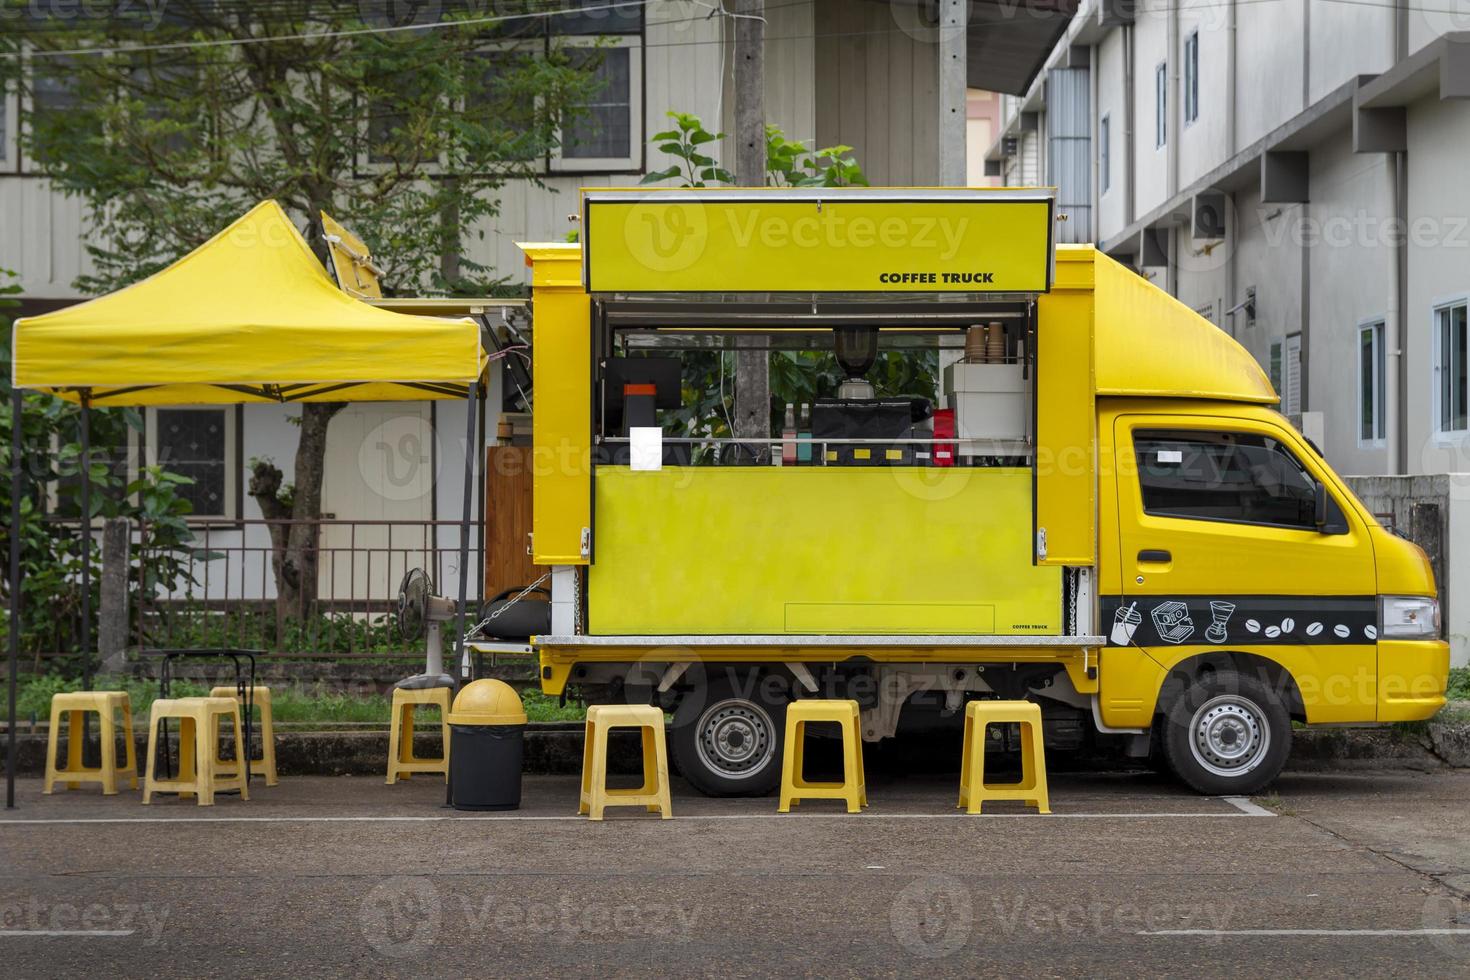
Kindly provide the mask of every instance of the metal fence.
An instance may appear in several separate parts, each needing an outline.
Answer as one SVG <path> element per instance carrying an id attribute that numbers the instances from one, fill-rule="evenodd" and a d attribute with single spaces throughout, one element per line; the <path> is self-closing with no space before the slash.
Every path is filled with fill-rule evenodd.
<path id="1" fill-rule="evenodd" d="M 148 581 L 171 556 L 149 553 L 138 544 L 148 538 L 144 526 L 132 530 L 131 592 L 137 606 L 132 616 L 132 644 L 142 648 L 232 646 L 312 657 L 421 656 L 421 644 L 404 642 L 398 635 L 394 616 L 399 584 L 409 568 L 423 567 L 442 594 L 458 596 L 461 524 L 455 521 L 336 520 L 276 521 L 259 519 L 199 526 L 189 549 L 171 554 L 179 569 L 171 584 Z M 316 568 L 307 600 L 294 609 L 278 599 L 272 530 L 284 533 L 302 524 L 309 527 Z M 468 596 L 479 600 L 483 578 L 472 571 L 484 566 L 478 525 L 470 527 L 469 553 L 471 574 Z"/>

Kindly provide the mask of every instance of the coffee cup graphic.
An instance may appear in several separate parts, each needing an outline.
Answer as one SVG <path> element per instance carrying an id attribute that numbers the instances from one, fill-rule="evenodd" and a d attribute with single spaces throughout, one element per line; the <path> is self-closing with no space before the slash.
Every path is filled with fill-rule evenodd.
<path id="1" fill-rule="evenodd" d="M 1124 646 L 1131 644 L 1134 635 L 1142 620 L 1142 615 L 1136 609 L 1137 601 L 1126 607 L 1120 607 L 1115 614 L 1115 618 L 1110 637 L 1111 645 Z"/>

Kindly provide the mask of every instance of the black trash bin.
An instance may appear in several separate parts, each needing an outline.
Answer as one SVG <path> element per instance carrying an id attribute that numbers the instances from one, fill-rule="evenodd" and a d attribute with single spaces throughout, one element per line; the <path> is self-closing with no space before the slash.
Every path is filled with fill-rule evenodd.
<path id="1" fill-rule="evenodd" d="M 457 810 L 498 810 L 517 809 L 520 804 L 526 716 L 518 696 L 508 684 L 492 679 L 481 679 L 466 685 L 455 698 L 447 720 L 450 727 L 450 801 Z"/>

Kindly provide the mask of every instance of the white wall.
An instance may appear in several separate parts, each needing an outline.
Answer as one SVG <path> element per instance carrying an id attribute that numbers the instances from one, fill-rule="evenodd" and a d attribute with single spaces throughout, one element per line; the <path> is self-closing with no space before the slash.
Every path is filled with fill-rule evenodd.
<path id="1" fill-rule="evenodd" d="M 19 274 L 19 283 L 24 295 L 43 298 L 66 298 L 78 295 L 71 285 L 77 276 L 92 272 L 92 265 L 84 247 L 83 203 L 79 198 L 65 197 L 49 190 L 49 182 L 41 178 L 6 176 L 0 178 L 0 268 Z"/>
<path id="2" fill-rule="evenodd" d="M 1146 13 L 1140 13 L 1134 26 L 1134 108 L 1135 214 L 1141 216 L 1161 205 L 1168 199 L 1168 146 L 1158 147 L 1156 141 L 1155 72 L 1159 63 L 1171 57 L 1168 47 L 1168 15 L 1161 10 L 1151 9 Z M 1167 139 L 1172 140 L 1179 138 L 1171 120 Z M 1177 93 L 1171 90 L 1169 97 L 1171 101 L 1177 97 Z"/>
<path id="3" fill-rule="evenodd" d="M 1179 187 L 1187 186 L 1214 168 L 1228 156 L 1228 82 L 1229 36 L 1225 8 L 1213 0 L 1191 0 L 1179 10 L 1179 44 L 1173 54 L 1176 69 L 1170 75 L 1178 79 L 1178 92 L 1170 94 L 1179 100 L 1178 111 L 1172 114 L 1179 122 Z M 1184 121 L 1183 89 L 1185 40 L 1197 29 L 1199 38 L 1198 118 L 1192 124 Z"/>
<path id="4" fill-rule="evenodd" d="M 1470 104 L 1429 98 L 1412 105 L 1408 112 L 1408 284 L 1407 325 L 1404 348 L 1409 380 L 1407 387 L 1409 428 L 1407 446 L 1410 473 L 1470 472 L 1470 437 L 1437 435 L 1433 430 L 1435 386 L 1432 368 L 1433 348 L 1432 311 L 1436 301 L 1470 293 L 1470 233 L 1465 226 L 1470 217 L 1470 181 L 1466 181 L 1466 147 L 1470 145 Z"/>
<path id="5" fill-rule="evenodd" d="M 1307 208 L 1308 226 L 1317 242 L 1308 252 L 1310 292 L 1311 346 L 1308 362 L 1308 409 L 1323 412 L 1325 442 L 1322 448 L 1338 471 L 1356 474 L 1386 473 L 1386 449 L 1359 443 L 1358 329 L 1363 320 L 1385 317 L 1389 305 L 1394 255 L 1382 232 L 1393 208 L 1391 167 L 1385 154 L 1353 154 L 1350 134 L 1345 131 L 1314 149 L 1310 158 L 1310 203 Z"/>
<path id="6" fill-rule="evenodd" d="M 1237 3 L 1237 147 L 1245 147 L 1284 123 L 1307 106 L 1304 100 L 1306 72 L 1305 43 L 1305 0 L 1281 0 L 1264 3 Z"/>
<path id="7" fill-rule="evenodd" d="M 1309 6 L 1309 99 L 1314 103 L 1357 75 L 1381 73 L 1392 66 L 1394 18 L 1393 4 L 1346 4 L 1333 0 L 1306 0 Z M 1418 0 L 1421 6 L 1443 6 L 1436 0 Z"/>
<path id="8" fill-rule="evenodd" d="M 1127 183 L 1131 179 L 1127 165 L 1127 144 L 1128 140 L 1125 83 L 1125 32 L 1116 30 L 1108 33 L 1096 50 L 1097 80 L 1094 102 L 1098 119 L 1107 114 L 1110 121 L 1110 135 L 1111 177 L 1109 189 L 1100 195 L 1096 210 L 1098 240 L 1106 240 L 1121 232 L 1132 217 L 1126 213 Z"/>

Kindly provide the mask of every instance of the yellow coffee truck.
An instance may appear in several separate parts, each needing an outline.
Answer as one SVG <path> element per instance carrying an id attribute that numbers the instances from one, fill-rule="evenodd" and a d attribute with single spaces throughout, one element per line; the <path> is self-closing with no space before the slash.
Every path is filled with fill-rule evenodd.
<path id="1" fill-rule="evenodd" d="M 1448 666 L 1430 563 L 1417 547 L 1384 529 L 1276 406 L 1278 398 L 1254 359 L 1230 337 L 1136 273 L 1089 247 L 1054 244 L 1055 200 L 1040 189 L 781 189 L 584 191 L 580 243 L 523 245 L 533 276 L 535 470 L 532 555 L 551 575 L 551 632 L 534 639 L 544 692 L 602 702 L 657 703 L 674 714 L 670 745 L 686 778 L 707 794 L 764 794 L 778 782 L 785 706 L 798 697 L 850 697 L 860 702 L 865 740 L 959 724 L 971 698 L 1032 699 L 1041 705 L 1049 748 L 1082 748 L 1101 735 L 1120 735 L 1202 793 L 1250 793 L 1272 780 L 1288 757 L 1293 725 L 1424 720 L 1442 706 Z"/>

